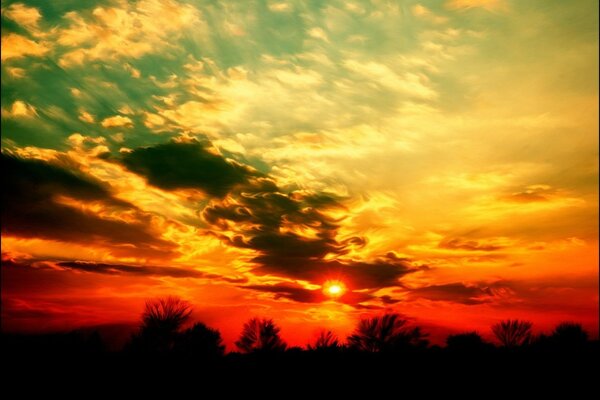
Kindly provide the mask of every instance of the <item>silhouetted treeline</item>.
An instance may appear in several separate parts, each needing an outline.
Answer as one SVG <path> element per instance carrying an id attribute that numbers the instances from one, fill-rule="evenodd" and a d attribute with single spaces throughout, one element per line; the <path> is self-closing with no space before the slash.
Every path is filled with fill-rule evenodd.
<path id="1" fill-rule="evenodd" d="M 251 318 L 242 326 L 235 350 L 227 354 L 219 331 L 200 322 L 191 323 L 192 309 L 188 303 L 177 298 L 170 297 L 147 301 L 136 331 L 121 350 L 113 350 L 103 342 L 101 334 L 87 328 L 60 334 L 2 334 L 2 360 L 10 367 L 4 381 L 11 383 L 21 382 L 19 391 L 32 387 L 29 382 L 48 382 L 45 388 L 76 381 L 98 388 L 125 385 L 154 394 L 155 386 L 171 391 L 201 386 L 216 388 L 223 393 L 236 388 L 245 393 L 266 394 L 265 390 L 273 384 L 285 384 L 295 389 L 341 385 L 339 389 L 352 393 L 354 387 L 382 392 L 411 386 L 420 390 L 432 388 L 471 388 L 476 384 L 484 384 L 494 388 L 495 393 L 503 388 L 528 386 L 535 387 L 536 395 L 543 388 L 559 384 L 571 391 L 570 396 L 575 399 L 575 389 L 587 390 L 595 384 L 598 370 L 599 341 L 591 339 L 579 323 L 567 322 L 559 324 L 551 333 L 533 335 L 531 322 L 515 320 L 499 321 L 490 328 L 498 343 L 487 342 L 477 331 L 449 335 L 444 346 L 431 345 L 422 329 L 400 314 L 389 313 L 360 320 L 348 338 L 341 338 L 329 330 L 322 330 L 315 339 L 303 347 L 291 347 L 287 345 L 276 322 L 267 318 Z"/>
<path id="2" fill-rule="evenodd" d="M 328 330 L 321 331 L 316 339 L 304 347 L 289 347 L 281 336 L 279 327 L 272 319 L 251 318 L 243 325 L 239 338 L 235 343 L 236 350 L 227 354 L 219 331 L 199 322 L 189 325 L 192 309 L 189 303 L 175 297 L 169 297 L 146 301 L 139 328 L 120 352 L 109 351 L 98 332 L 82 330 L 59 334 L 2 334 L 2 350 L 4 354 L 18 356 L 66 355 L 88 357 L 111 354 L 132 359 L 140 358 L 147 359 L 158 358 L 185 359 L 201 365 L 236 363 L 250 365 L 264 359 L 294 359 L 306 362 L 315 359 L 341 360 L 360 359 L 387 359 L 397 357 L 419 357 L 450 358 L 460 356 L 503 357 L 507 354 L 571 354 L 598 353 L 598 340 L 591 341 L 587 333 L 580 324 L 572 322 L 561 323 L 549 334 L 533 335 L 532 330 L 533 325 L 530 321 L 510 320 L 499 321 L 490 328 L 499 344 L 486 341 L 475 331 L 449 335 L 444 346 L 430 345 L 425 332 L 400 314 L 389 313 L 360 320 L 352 333 L 344 340 Z"/>

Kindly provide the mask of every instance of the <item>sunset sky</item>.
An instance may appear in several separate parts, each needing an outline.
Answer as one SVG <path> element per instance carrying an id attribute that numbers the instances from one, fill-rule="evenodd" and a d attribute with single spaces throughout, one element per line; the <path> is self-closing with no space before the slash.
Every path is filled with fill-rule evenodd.
<path id="1" fill-rule="evenodd" d="M 489 325 L 507 317 L 532 320 L 535 332 L 548 331 L 559 321 L 579 321 L 596 337 L 598 333 L 598 4 L 597 0 L 267 1 L 142 0 L 138 1 L 2 1 L 1 55 L 2 203 L 2 330 L 39 332 L 95 325 L 136 323 L 146 299 L 174 294 L 194 304 L 194 318 L 220 330 L 229 346 L 251 316 L 272 317 L 282 328 L 282 337 L 291 344 L 305 344 L 321 327 L 345 337 L 360 317 L 396 310 L 436 336 L 474 329 L 489 338 Z"/>

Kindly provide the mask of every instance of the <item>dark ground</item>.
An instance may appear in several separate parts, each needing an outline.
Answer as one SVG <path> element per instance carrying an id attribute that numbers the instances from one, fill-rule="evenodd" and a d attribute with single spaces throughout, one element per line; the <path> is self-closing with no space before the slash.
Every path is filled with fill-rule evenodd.
<path id="1" fill-rule="evenodd" d="M 415 396 L 429 398 L 428 394 L 441 393 L 445 396 L 488 398 L 500 396 L 541 398 L 547 396 L 564 396 L 569 399 L 595 398 L 598 393 L 599 341 L 589 342 L 585 347 L 574 349 L 555 349 L 523 348 L 511 350 L 492 347 L 475 351 L 452 351 L 437 347 L 389 354 L 342 351 L 307 351 L 295 348 L 275 354 L 230 354 L 212 359 L 167 355 L 145 355 L 106 351 L 92 334 L 85 337 L 64 335 L 4 335 L 2 339 L 2 387 L 6 393 L 19 393 L 8 398 L 29 398 L 38 393 L 83 398 L 102 394 L 117 398 L 128 393 L 137 398 L 148 395 L 166 394 L 168 399 L 184 395 L 199 398 L 228 398 L 239 392 L 247 397 L 292 398 L 307 394 L 321 398 L 327 393 L 327 397 L 340 398 L 345 393 L 353 397 L 383 395 L 392 398 Z"/>

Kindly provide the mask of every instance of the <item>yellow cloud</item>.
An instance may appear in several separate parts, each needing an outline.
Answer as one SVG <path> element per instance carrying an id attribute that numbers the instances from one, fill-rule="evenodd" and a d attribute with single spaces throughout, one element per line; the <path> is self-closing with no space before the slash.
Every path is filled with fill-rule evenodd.
<path id="1" fill-rule="evenodd" d="M 16 79 L 19 79 L 24 77 L 25 75 L 25 69 L 16 67 L 8 67 L 7 70 L 8 74 L 12 77 Z"/>
<path id="2" fill-rule="evenodd" d="M 130 72 L 131 76 L 131 77 L 136 78 L 136 79 L 141 77 L 141 73 L 140 71 L 129 64 L 126 64 L 125 67 L 126 70 Z"/>
<path id="3" fill-rule="evenodd" d="M 436 24 L 440 24 L 448 22 L 448 19 L 445 17 L 439 16 L 435 14 L 428 8 L 420 4 L 415 4 L 411 9 L 414 16 L 428 20 Z"/>
<path id="4" fill-rule="evenodd" d="M 27 118 L 31 118 L 37 116 L 37 112 L 34 106 L 19 100 L 17 100 L 12 104 L 11 108 L 6 110 L 2 108 L 2 116 L 6 118 L 20 118 L 18 117 Z"/>
<path id="5" fill-rule="evenodd" d="M 238 141 L 230 139 L 218 139 L 220 140 L 215 140 L 212 142 L 214 146 L 220 149 L 223 149 L 230 152 L 245 154 L 245 149 Z"/>
<path id="6" fill-rule="evenodd" d="M 104 119 L 101 123 L 102 126 L 106 128 L 131 126 L 133 125 L 133 121 L 128 117 L 124 117 L 119 115 L 111 117 L 109 117 Z"/>
<path id="7" fill-rule="evenodd" d="M 89 123 L 94 123 L 95 121 L 94 117 L 89 113 L 85 111 L 82 111 L 79 115 L 78 117 L 81 121 Z"/>
<path id="8" fill-rule="evenodd" d="M 446 7 L 453 9 L 478 8 L 478 7 L 490 10 L 497 10 L 506 9 L 507 6 L 505 0 L 450 0 L 446 2 Z"/>
<path id="9" fill-rule="evenodd" d="M 118 112 L 125 115 L 132 115 L 135 113 L 129 105 L 124 105 L 118 109 Z"/>
<path id="10" fill-rule="evenodd" d="M 291 7 L 289 3 L 283 2 L 273 2 L 268 4 L 268 7 L 270 11 L 275 12 L 287 12 L 291 10 Z"/>
<path id="11" fill-rule="evenodd" d="M 157 114 L 146 112 L 145 115 L 146 119 L 145 117 L 144 125 L 150 129 L 163 126 L 166 122 L 164 118 Z"/>
<path id="12" fill-rule="evenodd" d="M 44 56 L 50 49 L 46 44 L 33 41 L 23 36 L 13 33 L 11 33 L 1 38 L 1 44 L 2 50 L 0 59 L 3 61 L 13 58 L 21 58 L 27 56 Z"/>
<path id="13" fill-rule="evenodd" d="M 38 29 L 38 23 L 42 16 L 37 8 L 27 6 L 21 3 L 16 3 L 2 9 L 2 15 L 14 21 L 18 24 L 22 26 L 31 32 L 36 32 Z"/>
<path id="14" fill-rule="evenodd" d="M 327 35 L 323 29 L 318 27 L 314 27 L 308 30 L 308 35 L 313 38 L 325 41 L 325 42 L 329 42 L 329 39 Z"/>
<path id="15" fill-rule="evenodd" d="M 104 248 L 95 247 L 93 244 L 87 245 L 35 238 L 22 238 L 7 236 L 3 235 L 2 240 L 3 251 L 9 252 L 13 254 L 28 254 L 34 257 L 39 256 L 47 258 L 62 258 L 66 255 L 75 259 L 83 260 L 108 262 L 113 261 L 125 261 L 121 258 L 114 256 Z"/>
<path id="16" fill-rule="evenodd" d="M 318 73 L 314 71 L 300 68 L 294 71 L 282 70 L 274 71 L 274 76 L 280 81 L 285 84 L 295 87 L 309 88 L 321 84 L 323 81 L 322 76 Z"/>
<path id="17" fill-rule="evenodd" d="M 169 46 L 169 37 L 178 34 L 185 29 L 190 28 L 198 29 L 202 24 L 199 11 L 194 6 L 181 4 L 172 0 L 142 0 L 134 4 L 122 3 L 123 8 L 111 7 L 98 7 L 93 10 L 91 21 L 84 19 L 78 12 L 68 12 L 65 17 L 71 22 L 68 27 L 59 31 L 57 40 L 59 44 L 69 47 L 74 47 L 88 44 L 88 46 L 78 48 L 66 53 L 58 62 L 65 67 L 82 63 L 86 60 L 100 60 L 108 58 L 113 59 L 127 57 L 136 58 Z M 140 76 L 139 71 L 129 66 L 130 72 L 134 78 Z"/>
<path id="18" fill-rule="evenodd" d="M 542 215 L 545 213 L 556 212 L 566 208 L 577 207 L 581 208 L 586 206 L 586 202 L 583 198 L 555 195 L 551 197 L 541 199 L 532 199 L 533 196 L 527 195 L 519 196 L 514 194 L 508 197 L 481 196 L 464 209 L 465 213 L 468 214 L 471 221 L 497 221 L 502 220 L 509 221 L 513 218 L 522 216 L 531 217 L 538 213 Z M 524 200 L 524 196 L 530 196 L 529 198 Z"/>
<path id="19" fill-rule="evenodd" d="M 121 131 L 110 136 L 112 140 L 113 140 L 118 143 L 122 143 L 124 140 L 124 135 Z"/>
<path id="20" fill-rule="evenodd" d="M 391 68 L 384 64 L 372 61 L 362 62 L 355 60 L 347 60 L 344 64 L 346 68 L 363 76 L 369 79 L 376 84 L 393 89 L 401 93 L 418 98 L 427 99 L 433 99 L 437 97 L 437 94 L 430 85 L 429 80 L 426 75 L 417 73 L 405 72 L 401 74 L 394 72 Z"/>
<path id="21" fill-rule="evenodd" d="M 94 157 L 100 154 L 105 153 L 109 151 L 108 147 L 105 146 L 106 140 L 104 137 L 87 137 L 81 134 L 76 132 L 68 137 L 68 141 L 78 152 Z"/>

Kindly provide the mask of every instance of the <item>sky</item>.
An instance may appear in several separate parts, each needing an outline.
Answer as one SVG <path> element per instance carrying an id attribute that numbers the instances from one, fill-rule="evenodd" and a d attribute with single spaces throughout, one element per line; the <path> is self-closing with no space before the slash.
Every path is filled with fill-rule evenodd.
<path id="1" fill-rule="evenodd" d="M 508 317 L 531 320 L 536 332 L 548 331 L 560 321 L 578 321 L 596 337 L 598 331 L 598 2 L 594 0 L 268 1 L 141 0 L 137 1 L 1 1 L 2 248 L 2 330 L 40 332 L 98 325 L 137 323 L 145 300 L 175 294 L 194 305 L 193 318 L 219 329 L 230 346 L 249 317 L 273 317 L 289 344 L 305 344 L 322 327 L 345 337 L 362 317 L 397 311 L 438 338 L 443 334 L 475 330 L 489 337 L 490 325 Z"/>

